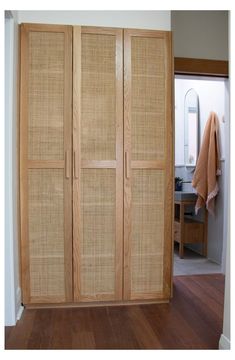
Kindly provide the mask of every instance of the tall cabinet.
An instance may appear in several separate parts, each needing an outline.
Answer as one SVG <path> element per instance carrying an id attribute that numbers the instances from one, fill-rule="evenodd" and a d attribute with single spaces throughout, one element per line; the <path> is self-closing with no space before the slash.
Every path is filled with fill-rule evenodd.
<path id="1" fill-rule="evenodd" d="M 173 186 L 172 133 L 172 61 L 170 32 L 112 28 L 23 24 L 21 30 L 20 180 L 21 214 L 21 275 L 24 304 L 53 303 L 78 303 L 147 301 L 158 301 L 169 300 L 171 293 Z"/>

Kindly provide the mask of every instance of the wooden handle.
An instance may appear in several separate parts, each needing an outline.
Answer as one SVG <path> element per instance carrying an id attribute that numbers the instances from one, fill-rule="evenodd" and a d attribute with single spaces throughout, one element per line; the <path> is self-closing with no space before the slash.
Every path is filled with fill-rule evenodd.
<path id="1" fill-rule="evenodd" d="M 129 154 L 126 150 L 125 155 L 125 175 L 128 180 L 130 177 L 130 169 L 129 158 Z"/>
<path id="2" fill-rule="evenodd" d="M 74 151 L 74 176 L 77 180 L 78 178 L 78 162 L 77 155 L 77 151 Z"/>
<path id="3" fill-rule="evenodd" d="M 70 176 L 69 160 L 69 150 L 66 150 L 65 157 L 65 175 L 68 180 Z"/>

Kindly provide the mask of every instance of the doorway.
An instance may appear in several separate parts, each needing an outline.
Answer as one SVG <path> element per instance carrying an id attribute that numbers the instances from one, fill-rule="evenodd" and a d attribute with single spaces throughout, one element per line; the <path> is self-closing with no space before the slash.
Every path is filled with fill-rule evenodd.
<path id="1" fill-rule="evenodd" d="M 226 240 L 224 225 L 227 211 L 226 182 L 225 180 L 228 172 L 228 149 L 226 145 L 226 138 L 228 135 L 229 118 L 228 103 L 228 80 L 224 78 L 183 75 L 175 75 L 175 178 L 182 180 L 182 193 L 192 193 L 195 199 L 196 195 L 191 183 L 195 166 L 190 167 L 185 161 L 185 134 L 187 130 L 185 127 L 185 96 L 190 89 L 194 89 L 198 97 L 198 149 L 200 150 L 205 125 L 211 111 L 216 112 L 219 118 L 220 132 L 221 167 L 222 173 L 218 178 L 219 192 L 216 198 L 215 212 L 215 216 L 208 214 L 207 228 L 206 232 L 207 238 L 207 251 L 203 253 L 202 244 L 198 243 L 194 244 L 185 244 L 183 258 L 179 254 L 179 243 L 174 240 L 174 275 L 189 275 L 196 274 L 225 273 L 224 256 L 226 249 L 225 238 Z M 199 223 L 203 223 L 205 218 L 205 214 L 204 210 L 200 210 L 196 216 L 193 202 L 184 208 L 186 218 Z"/>

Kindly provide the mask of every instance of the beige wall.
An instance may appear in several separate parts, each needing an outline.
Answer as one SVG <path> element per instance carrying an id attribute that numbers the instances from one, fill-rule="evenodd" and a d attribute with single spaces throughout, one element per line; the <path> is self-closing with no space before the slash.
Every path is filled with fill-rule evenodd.
<path id="1" fill-rule="evenodd" d="M 171 23 L 174 39 L 174 56 L 177 57 L 200 58 L 205 59 L 224 60 L 228 60 L 229 55 L 228 52 L 228 11 L 194 11 L 171 11 Z"/>

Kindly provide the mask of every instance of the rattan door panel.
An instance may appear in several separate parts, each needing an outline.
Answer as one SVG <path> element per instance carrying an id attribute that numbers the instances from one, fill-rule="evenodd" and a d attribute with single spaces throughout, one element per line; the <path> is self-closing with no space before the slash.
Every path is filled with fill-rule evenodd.
<path id="1" fill-rule="evenodd" d="M 132 171 L 132 179 L 131 188 L 132 192 L 131 233 L 131 288 L 134 296 L 142 293 L 151 292 L 157 295 L 163 291 L 163 279 L 162 274 L 163 270 L 164 234 L 164 173 L 159 170 L 137 169 Z"/>
<path id="2" fill-rule="evenodd" d="M 81 100 L 81 158 L 85 160 L 112 160 L 116 159 L 116 54 L 116 36 L 113 34 L 104 34 L 86 33 L 82 31 L 81 38 L 81 91 L 82 95 Z"/>
<path id="3" fill-rule="evenodd" d="M 124 138 L 125 164 L 124 195 L 124 300 L 156 299 L 168 299 L 170 295 L 171 281 L 172 238 L 171 234 L 172 228 L 172 170 L 173 166 L 172 155 L 171 78 L 172 74 L 171 63 L 171 44 L 170 33 L 165 32 L 141 30 L 124 30 L 124 95 Z"/>
<path id="4" fill-rule="evenodd" d="M 51 303 L 72 301 L 72 178 L 71 174 L 72 154 L 71 130 L 72 120 L 71 116 L 72 58 L 71 27 L 28 24 L 22 24 L 21 29 L 21 95 L 20 124 L 20 159 L 21 181 L 21 241 L 23 302 L 27 304 L 32 303 Z"/>
<path id="5" fill-rule="evenodd" d="M 164 159 L 165 115 L 165 108 L 166 96 L 165 87 L 166 85 L 164 67 L 165 63 L 164 50 L 164 39 L 133 36 L 131 40 L 131 156 L 132 160 L 155 160 Z"/>
<path id="6" fill-rule="evenodd" d="M 81 174 L 81 207 L 82 229 L 80 243 L 81 275 L 81 297 L 87 299 L 95 297 L 98 299 L 105 298 L 114 299 L 115 295 L 115 265 L 116 215 L 116 173 L 115 169 L 82 169 Z"/>
<path id="7" fill-rule="evenodd" d="M 74 301 L 89 301 L 122 300 L 122 262 L 123 238 L 123 120 L 122 47 L 122 30 L 105 28 L 74 27 L 74 52 L 73 56 L 74 78 L 73 96 L 74 112 L 73 120 L 74 124 L 73 139 L 75 155 L 75 173 L 73 187 L 74 200 L 73 213 L 74 275 Z"/>
<path id="8" fill-rule="evenodd" d="M 28 129 L 29 133 L 28 142 L 28 158 L 31 160 L 38 160 L 63 159 L 64 155 L 64 146 L 63 142 L 64 132 L 64 108 L 63 104 L 64 96 L 64 33 L 53 33 L 38 31 L 33 31 L 29 33 L 28 55 L 29 59 L 28 80 L 29 89 L 28 94 Z"/>
<path id="9" fill-rule="evenodd" d="M 29 261 L 30 283 L 31 301 L 36 302 L 40 297 L 49 298 L 53 301 L 53 298 L 61 297 L 63 299 L 65 295 L 64 266 L 64 212 L 63 208 L 64 198 L 63 169 L 30 169 L 28 182 L 29 186 L 28 211 L 29 209 Z"/>

